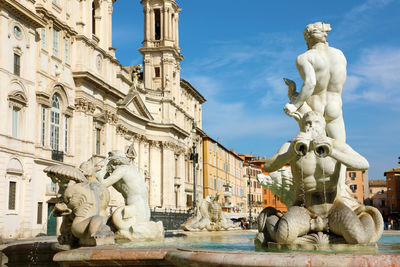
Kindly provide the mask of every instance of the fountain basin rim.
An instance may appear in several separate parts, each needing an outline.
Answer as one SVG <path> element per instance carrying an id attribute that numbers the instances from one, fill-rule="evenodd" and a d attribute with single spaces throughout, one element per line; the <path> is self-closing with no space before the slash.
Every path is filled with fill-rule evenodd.
<path id="1" fill-rule="evenodd" d="M 86 264 L 88 266 L 98 263 L 108 263 L 112 265 L 118 264 L 122 266 L 134 263 L 144 263 L 153 265 L 188 266 L 192 265 L 201 266 L 215 266 L 219 265 L 230 266 L 282 266 L 305 265 L 318 266 L 322 265 L 337 266 L 339 262 L 341 266 L 387 266 L 400 265 L 400 255 L 394 254 L 338 254 L 320 253 L 322 254 L 291 252 L 286 253 L 278 252 L 259 252 L 237 251 L 222 251 L 183 247 L 153 248 L 121 248 L 113 246 L 103 246 L 99 247 L 86 247 L 57 253 L 54 257 L 54 261 L 60 263 L 65 266 L 73 266 L 78 263 L 82 266 Z"/>

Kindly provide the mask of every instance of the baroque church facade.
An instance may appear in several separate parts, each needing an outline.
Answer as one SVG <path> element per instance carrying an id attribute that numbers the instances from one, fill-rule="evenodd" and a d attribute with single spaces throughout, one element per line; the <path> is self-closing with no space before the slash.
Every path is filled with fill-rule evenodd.
<path id="1" fill-rule="evenodd" d="M 112 20 L 114 0 L 0 0 L 0 122 L 0 237 L 5 238 L 30 237 L 43 233 L 54 234 L 61 221 L 52 217 L 51 211 L 56 201 L 57 186 L 42 172 L 48 165 L 61 164 L 77 167 L 91 157 L 101 162 L 111 150 L 129 151 L 132 163 L 145 177 L 149 192 L 150 208 L 185 209 L 190 208 L 193 197 L 193 165 L 190 159 L 193 143 L 197 148 L 199 160 L 194 171 L 197 178 L 197 200 L 203 196 L 202 143 L 202 104 L 206 100 L 190 83 L 180 77 L 180 63 L 183 59 L 179 46 L 179 8 L 175 0 L 142 0 L 145 21 L 144 40 L 139 51 L 143 56 L 142 65 L 122 66 L 115 56 L 116 49 L 112 47 Z M 124 199 L 111 187 L 112 194 L 111 207 L 117 207 Z"/>

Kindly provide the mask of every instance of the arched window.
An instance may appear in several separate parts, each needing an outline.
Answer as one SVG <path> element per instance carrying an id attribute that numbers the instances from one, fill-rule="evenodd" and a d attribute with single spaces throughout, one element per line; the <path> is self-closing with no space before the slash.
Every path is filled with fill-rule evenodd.
<path id="1" fill-rule="evenodd" d="M 55 93 L 52 98 L 51 108 L 50 121 L 50 145 L 53 150 L 58 151 L 59 149 L 60 126 L 60 103 L 59 96 Z"/>

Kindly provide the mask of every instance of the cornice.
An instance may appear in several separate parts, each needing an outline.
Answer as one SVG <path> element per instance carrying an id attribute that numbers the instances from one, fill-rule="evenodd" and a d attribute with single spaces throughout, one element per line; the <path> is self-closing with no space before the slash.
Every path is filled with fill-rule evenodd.
<path id="1" fill-rule="evenodd" d="M 161 46 L 159 47 L 142 47 L 137 50 L 144 56 L 146 53 L 159 52 L 172 52 L 176 58 L 180 61 L 182 61 L 184 58 L 182 54 L 181 55 L 177 48 L 165 46 Z"/>
<path id="2" fill-rule="evenodd" d="M 180 85 L 189 91 L 200 103 L 201 104 L 202 104 L 207 101 L 206 100 L 190 83 L 182 78 L 180 80 Z"/>
<path id="3" fill-rule="evenodd" d="M 45 27 L 45 21 L 33 12 L 27 8 L 17 1 L 13 0 L 0 0 L 0 7 L 3 7 L 9 10 L 13 13 L 19 18 L 27 22 L 27 23 L 35 28 L 41 28 Z"/>
<path id="4" fill-rule="evenodd" d="M 36 91 L 36 99 L 37 103 L 45 106 L 49 108 L 51 106 L 50 99 L 50 95 L 43 91 Z"/>
<path id="5" fill-rule="evenodd" d="M 76 91 L 75 97 L 75 101 L 76 103 L 76 99 L 84 99 L 84 101 L 86 101 L 90 102 L 97 108 L 101 110 L 101 111 L 106 109 L 106 107 L 110 109 L 114 109 L 112 107 L 106 104 L 104 104 L 104 102 L 96 98 L 84 91 L 80 90 L 78 91 Z M 78 111 L 78 108 L 77 109 Z"/>
<path id="6" fill-rule="evenodd" d="M 184 114 L 188 119 L 192 120 L 195 118 L 192 116 L 187 112 L 180 106 L 173 101 L 172 99 L 164 98 L 155 98 L 150 96 L 146 96 L 145 100 L 150 101 L 158 103 L 168 103 L 175 107 L 178 110 Z"/>
<path id="7" fill-rule="evenodd" d="M 123 81 L 131 87 L 133 83 L 132 82 L 132 81 L 127 78 L 122 72 L 128 72 L 125 69 L 121 68 L 121 71 L 117 73 L 116 77 L 122 80 Z"/>
<path id="8" fill-rule="evenodd" d="M 82 81 L 85 81 L 96 86 L 96 89 L 100 89 L 106 93 L 111 94 L 119 100 L 125 98 L 126 95 L 121 92 L 114 87 L 104 81 L 90 72 L 88 71 L 79 71 L 75 72 L 72 72 L 73 77 L 77 85 L 82 84 Z"/>
<path id="9" fill-rule="evenodd" d="M 99 47 L 97 42 L 94 40 L 90 39 L 87 37 L 83 35 L 80 34 L 75 36 L 75 40 L 79 41 L 80 40 L 84 41 L 86 44 L 92 47 L 96 50 L 101 53 L 103 57 L 107 58 L 112 62 L 115 64 L 117 64 L 122 70 L 122 66 L 118 60 L 110 53 Z"/>
<path id="10" fill-rule="evenodd" d="M 47 19 L 53 21 L 53 25 L 57 26 L 55 27 L 61 30 L 65 30 L 67 32 L 72 36 L 76 36 L 78 33 L 78 32 L 60 20 L 59 20 L 57 16 L 53 14 L 44 7 L 41 5 L 37 5 L 36 8 L 36 12 L 41 15 L 44 19 Z"/>
<path id="11" fill-rule="evenodd" d="M 147 124 L 147 128 L 152 128 L 168 130 L 176 133 L 184 137 L 187 137 L 191 134 L 178 126 L 174 124 L 164 124 L 151 122 Z"/>

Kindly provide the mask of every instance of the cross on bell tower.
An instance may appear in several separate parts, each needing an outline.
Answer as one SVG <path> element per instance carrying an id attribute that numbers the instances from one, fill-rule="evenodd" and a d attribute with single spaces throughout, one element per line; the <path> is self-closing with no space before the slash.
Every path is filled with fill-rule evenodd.
<path id="1" fill-rule="evenodd" d="M 142 0 L 141 3 L 144 7 L 144 12 L 145 26 L 143 46 L 139 50 L 143 57 L 143 62 L 144 84 L 145 89 L 149 89 L 157 91 L 161 91 L 163 96 L 178 100 L 179 96 L 180 72 L 180 62 L 184 57 L 180 54 L 178 25 L 180 8 L 174 0 Z"/>

